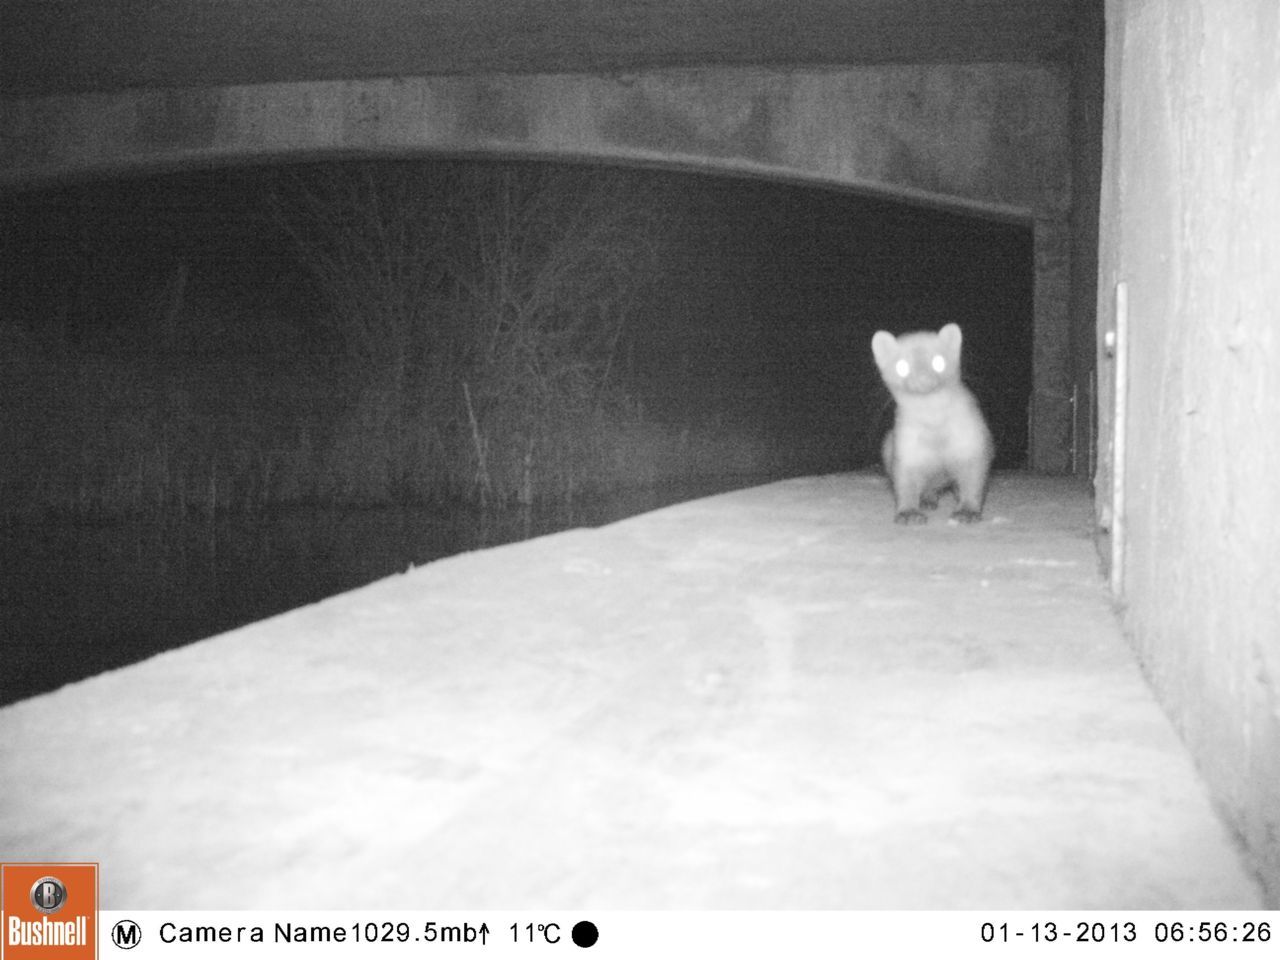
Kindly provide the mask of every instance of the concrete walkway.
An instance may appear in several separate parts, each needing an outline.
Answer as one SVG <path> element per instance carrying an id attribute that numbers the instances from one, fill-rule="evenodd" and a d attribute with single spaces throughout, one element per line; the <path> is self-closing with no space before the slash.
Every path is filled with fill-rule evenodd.
<path id="1" fill-rule="evenodd" d="M 323 602 L 0 710 L 0 859 L 100 860 L 105 908 L 1204 908 L 1258 908 L 1261 894 L 1117 630 L 1089 537 L 1089 492 L 1067 481 L 998 477 L 982 525 L 895 527 L 884 482 L 871 476 L 798 479 L 672 507 L 597 530 L 580 530 L 442 561 Z"/>

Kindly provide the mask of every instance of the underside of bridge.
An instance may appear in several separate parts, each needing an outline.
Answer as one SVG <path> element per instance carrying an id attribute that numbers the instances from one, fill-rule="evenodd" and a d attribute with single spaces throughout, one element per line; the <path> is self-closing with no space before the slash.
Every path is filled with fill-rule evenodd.
<path id="1" fill-rule="evenodd" d="M 1093 0 L 900 0 L 719 2 L 475 3 L 392 0 L 355 6 L 333 0 L 163 4 L 52 2 L 7 4 L 0 17 L 0 182 L 26 188 L 60 178 L 321 156 L 474 156 L 529 157 L 650 165 L 807 182 L 970 212 L 1026 226 L 1035 237 L 1028 465 L 1045 472 L 1090 472 L 1097 174 L 1100 161 L 1101 15 Z"/>
<path id="2" fill-rule="evenodd" d="M 1080 11 L 1091 4 L 1077 0 L 592 0 L 378 0 L 354 4 L 344 0 L 174 0 L 161 4 L 140 4 L 126 0 L 13 0 L 0 8 L 0 93 L 23 96 L 145 87 L 179 87 L 480 73 L 608 73 L 640 69 L 729 66 L 805 66 L 906 63 L 1063 62 L 1071 55 Z"/>

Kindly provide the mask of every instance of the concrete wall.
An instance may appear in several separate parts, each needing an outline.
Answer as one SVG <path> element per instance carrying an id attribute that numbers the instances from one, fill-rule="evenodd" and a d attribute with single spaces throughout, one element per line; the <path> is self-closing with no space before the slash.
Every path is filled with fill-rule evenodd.
<path id="1" fill-rule="evenodd" d="M 871 66 L 820 70 L 737 68 L 657 71 L 607 77 L 583 75 L 479 76 L 279 84 L 0 99 L 0 184 L 32 184 L 56 177 L 194 162 L 228 162 L 335 152 L 387 155 L 421 152 L 539 156 L 647 163 L 807 180 L 960 207 L 1034 223 L 1037 248 L 1034 347 L 1035 393 L 1031 464 L 1058 473 L 1068 467 L 1072 370 L 1069 323 L 1072 240 L 1068 77 L 1060 65 L 1006 64 Z"/>
<path id="2" fill-rule="evenodd" d="M 1099 201 L 1102 151 L 1102 118 L 1104 98 L 1105 10 L 1102 0 L 1084 0 L 1078 10 L 1071 74 L 1071 170 L 1072 192 L 1071 229 L 1072 233 L 1070 315 L 1074 427 L 1071 445 L 1074 473 L 1082 478 L 1092 478 L 1096 467 L 1097 392 L 1096 379 Z"/>
<path id="3" fill-rule="evenodd" d="M 1273 905 L 1280 906 L 1280 122 L 1280 5 L 1273 0 L 1109 0 L 1107 8 L 1107 78 L 1099 310 L 1103 331 L 1115 325 L 1115 284 L 1127 282 L 1129 342 L 1122 618 L 1158 694 L 1184 736 L 1223 810 L 1243 836 L 1268 886 Z M 1107 421 L 1102 438 L 1109 445 L 1115 425 Z M 1099 477 L 1110 482 L 1110 456 Z"/>

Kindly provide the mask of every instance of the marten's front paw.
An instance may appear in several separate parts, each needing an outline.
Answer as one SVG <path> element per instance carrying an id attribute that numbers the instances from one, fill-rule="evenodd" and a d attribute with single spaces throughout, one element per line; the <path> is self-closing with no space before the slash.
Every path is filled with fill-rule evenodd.
<path id="1" fill-rule="evenodd" d="M 937 496 L 923 496 L 920 501 L 920 506 L 922 509 L 931 511 L 937 509 L 939 502 Z"/>
<path id="2" fill-rule="evenodd" d="M 894 518 L 895 523 L 906 525 L 914 525 L 927 523 L 927 515 L 918 509 L 909 509 L 899 511 Z"/>
<path id="3" fill-rule="evenodd" d="M 967 507 L 962 507 L 953 512 L 951 519 L 959 523 L 968 524 L 978 522 L 982 519 L 981 511 L 972 509 Z"/>

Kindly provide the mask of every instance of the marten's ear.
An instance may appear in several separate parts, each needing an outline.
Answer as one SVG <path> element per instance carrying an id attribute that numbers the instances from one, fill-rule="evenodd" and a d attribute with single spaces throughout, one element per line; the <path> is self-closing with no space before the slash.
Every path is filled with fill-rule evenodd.
<path id="1" fill-rule="evenodd" d="M 960 327 L 954 323 L 949 323 L 940 329 L 938 334 L 940 342 L 947 351 L 958 355 L 962 344 L 962 336 Z"/>
<path id="2" fill-rule="evenodd" d="M 897 340 L 891 333 L 882 330 L 875 333 L 872 339 L 873 354 L 878 365 L 882 367 L 890 367 L 897 353 Z"/>

